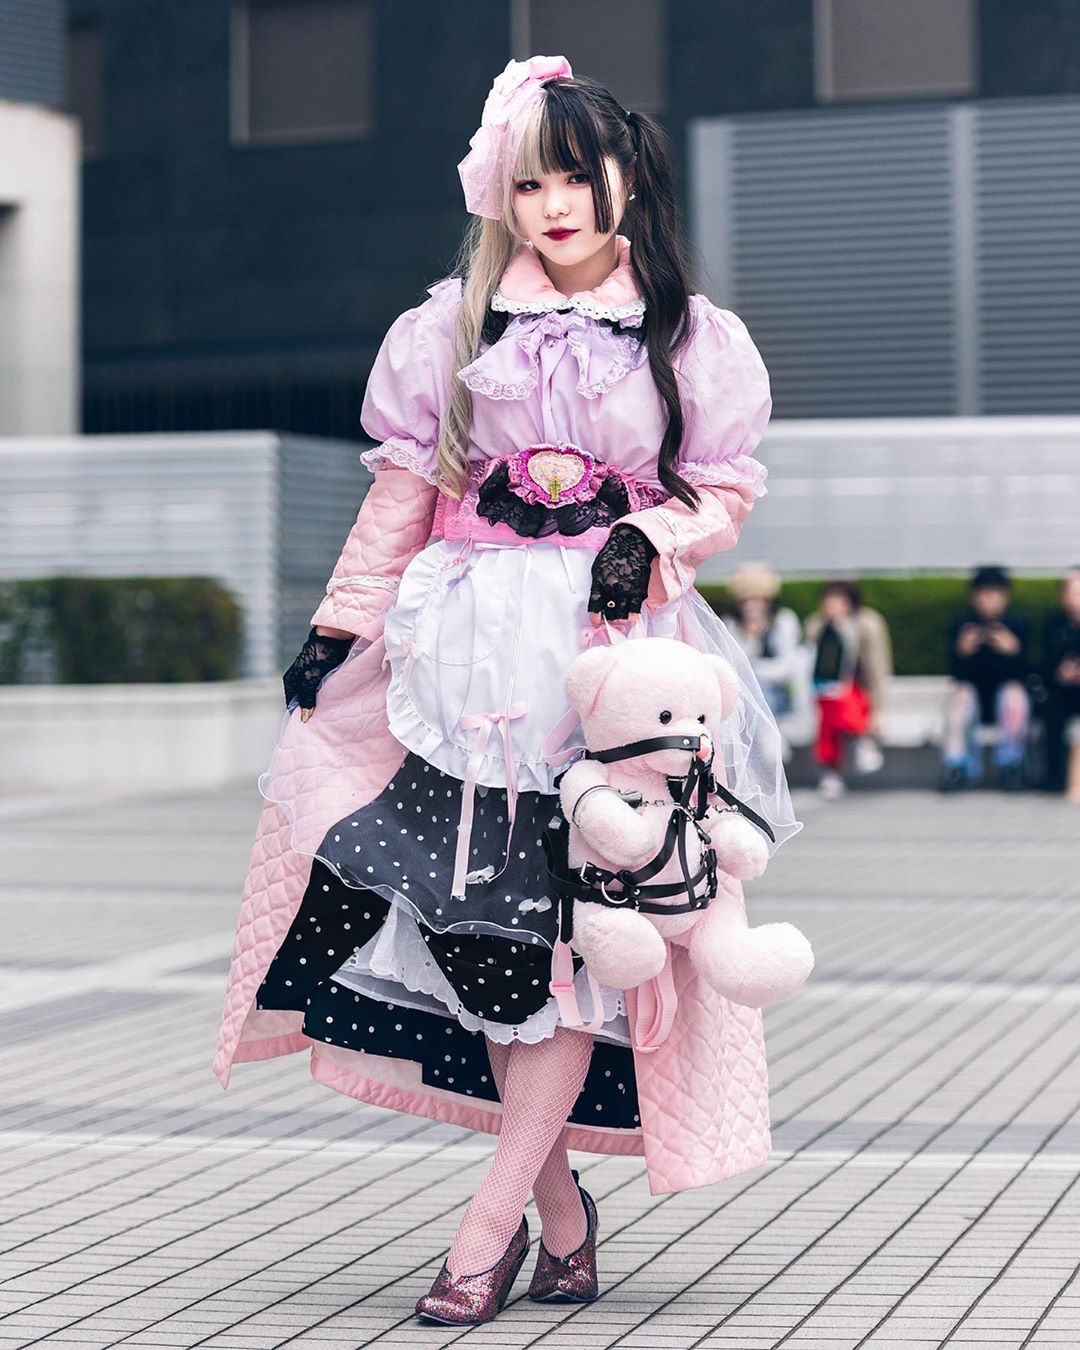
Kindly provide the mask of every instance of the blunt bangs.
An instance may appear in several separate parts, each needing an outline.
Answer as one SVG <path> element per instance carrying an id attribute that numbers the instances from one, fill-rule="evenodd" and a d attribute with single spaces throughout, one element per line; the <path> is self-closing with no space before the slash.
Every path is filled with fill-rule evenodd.
<path id="1" fill-rule="evenodd" d="M 587 94 L 578 86 L 556 80 L 546 84 L 546 96 L 526 128 L 520 145 L 515 173 L 515 181 L 551 173 L 585 171 L 590 177 L 597 232 L 607 234 L 613 227 L 613 211 L 604 160 L 612 151 L 605 145 L 599 109 L 589 108 Z"/>

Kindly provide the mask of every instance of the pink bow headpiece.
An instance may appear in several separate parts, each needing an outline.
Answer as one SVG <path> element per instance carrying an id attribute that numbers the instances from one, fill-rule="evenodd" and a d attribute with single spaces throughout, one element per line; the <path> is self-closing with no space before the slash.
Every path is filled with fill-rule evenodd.
<path id="1" fill-rule="evenodd" d="M 535 56 L 526 61 L 510 61 L 494 82 L 484 105 L 480 126 L 470 141 L 470 151 L 458 166 L 468 211 L 473 214 L 497 219 L 503 216 L 507 193 L 523 134 L 530 116 L 543 97 L 543 82 L 558 77 L 572 77 L 570 63 L 562 56 Z"/>

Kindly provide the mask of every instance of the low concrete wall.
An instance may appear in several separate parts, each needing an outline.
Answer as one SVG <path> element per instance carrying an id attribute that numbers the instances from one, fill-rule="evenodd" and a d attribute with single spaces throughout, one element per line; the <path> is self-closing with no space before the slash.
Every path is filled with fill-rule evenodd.
<path id="1" fill-rule="evenodd" d="M 280 677 L 192 684 L 40 685 L 0 687 L 0 792 L 9 794 L 77 789 L 108 791 L 161 791 L 216 787 L 246 777 L 257 777 L 267 766 L 281 726 L 284 708 Z"/>
<path id="2" fill-rule="evenodd" d="M 0 686 L 0 794 L 11 794 L 93 789 L 110 792 L 183 790 L 213 787 L 261 774 L 267 766 L 282 725 L 284 707 L 279 676 L 256 680 L 174 685 Z M 936 781 L 940 757 L 946 677 L 895 677 L 883 716 L 885 768 L 864 782 L 871 787 L 926 786 Z M 812 710 L 799 718 L 783 718 L 784 730 L 795 751 L 786 768 L 792 786 L 812 786 L 820 775 L 809 751 L 815 735 L 815 715 Z"/>

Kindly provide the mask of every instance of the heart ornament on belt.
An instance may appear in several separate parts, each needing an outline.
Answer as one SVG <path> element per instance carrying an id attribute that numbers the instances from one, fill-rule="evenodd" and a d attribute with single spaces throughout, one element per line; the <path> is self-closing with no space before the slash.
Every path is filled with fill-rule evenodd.
<path id="1" fill-rule="evenodd" d="M 568 443 L 546 444 L 529 447 L 512 456 L 510 463 L 510 489 L 527 501 L 555 506 L 590 498 L 595 495 L 600 478 L 595 469 L 595 459 L 585 451 Z"/>

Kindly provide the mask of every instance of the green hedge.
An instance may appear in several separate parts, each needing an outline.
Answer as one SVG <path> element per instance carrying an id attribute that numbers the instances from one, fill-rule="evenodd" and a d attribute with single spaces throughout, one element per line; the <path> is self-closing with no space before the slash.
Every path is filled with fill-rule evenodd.
<path id="1" fill-rule="evenodd" d="M 950 619 L 968 604 L 967 578 L 932 573 L 900 576 L 856 576 L 865 604 L 881 612 L 889 625 L 896 675 L 937 675 L 946 673 L 946 635 Z M 1059 605 L 1060 580 L 1055 577 L 1015 577 L 1012 587 L 1012 606 L 1027 616 L 1033 625 L 1033 656 L 1038 661 L 1044 616 Z M 779 601 L 793 609 L 802 621 L 817 608 L 823 579 L 800 579 L 783 583 Z M 715 611 L 722 615 L 728 609 L 729 597 L 725 586 L 704 584 L 698 589 Z"/>
<path id="2" fill-rule="evenodd" d="M 177 683 L 236 679 L 241 658 L 241 610 L 234 596 L 216 580 L 204 577 L 147 577 L 115 578 L 64 576 L 0 584 L 0 684 Z"/>

